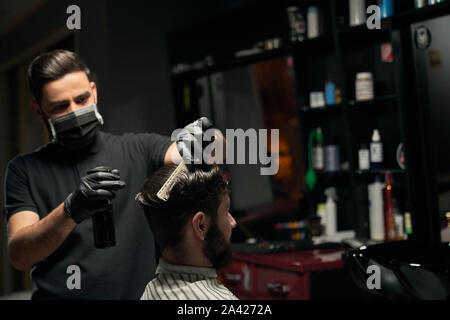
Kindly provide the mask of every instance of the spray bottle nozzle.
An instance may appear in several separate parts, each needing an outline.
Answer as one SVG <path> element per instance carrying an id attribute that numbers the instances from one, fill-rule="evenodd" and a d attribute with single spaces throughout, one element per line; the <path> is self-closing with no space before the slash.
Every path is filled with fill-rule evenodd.
<path id="1" fill-rule="evenodd" d="M 338 199 L 336 191 L 336 188 L 334 187 L 330 187 L 326 189 L 325 189 L 324 193 L 327 198 L 330 198 L 336 201 Z"/>

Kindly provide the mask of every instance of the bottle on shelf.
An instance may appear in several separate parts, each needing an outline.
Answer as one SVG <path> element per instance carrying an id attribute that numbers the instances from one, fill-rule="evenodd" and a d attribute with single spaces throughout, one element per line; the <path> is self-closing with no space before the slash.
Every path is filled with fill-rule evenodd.
<path id="1" fill-rule="evenodd" d="M 359 168 L 361 170 L 369 170 L 370 168 L 370 152 L 368 147 L 367 144 L 361 144 L 360 148 L 358 152 Z"/>
<path id="2" fill-rule="evenodd" d="M 336 234 L 337 232 L 337 207 L 336 202 L 337 198 L 336 193 L 336 189 L 333 187 L 326 188 L 324 192 L 327 198 L 325 206 L 326 226 L 325 230 L 326 236 L 332 236 Z"/>
<path id="3" fill-rule="evenodd" d="M 335 84 L 331 81 L 326 81 L 325 86 L 325 95 L 326 105 L 331 105 L 336 104 L 336 103 Z"/>
<path id="4" fill-rule="evenodd" d="M 316 129 L 315 142 L 315 144 L 312 151 L 313 159 L 313 169 L 317 171 L 323 171 L 325 167 L 324 155 L 323 134 L 322 130 L 320 127 Z"/>
<path id="5" fill-rule="evenodd" d="M 415 8 L 422 8 L 426 6 L 427 4 L 427 0 L 415 0 Z"/>
<path id="6" fill-rule="evenodd" d="M 330 172 L 336 172 L 340 170 L 341 169 L 340 158 L 339 146 L 335 145 L 327 145 L 325 148 L 325 171 Z"/>
<path id="7" fill-rule="evenodd" d="M 393 211 L 395 227 L 395 239 L 398 240 L 404 240 L 406 239 L 405 228 L 404 219 L 404 215 L 400 212 L 395 199 L 392 200 L 393 204 Z"/>
<path id="8" fill-rule="evenodd" d="M 378 0 L 378 2 L 380 9 L 381 14 L 381 18 L 387 18 L 393 15 L 394 7 L 393 0 Z"/>
<path id="9" fill-rule="evenodd" d="M 320 221 L 321 229 L 323 230 L 322 234 L 326 233 L 325 232 L 327 223 L 326 218 L 326 203 L 319 203 L 317 206 L 317 216 L 320 217 Z"/>
<path id="10" fill-rule="evenodd" d="M 350 26 L 354 26 L 361 25 L 366 23 L 366 11 L 365 0 L 349 0 L 349 22 Z"/>
<path id="11" fill-rule="evenodd" d="M 385 186 L 383 190 L 384 215 L 385 233 L 385 241 L 391 241 L 396 240 L 396 235 L 395 214 L 395 210 L 393 198 L 393 184 L 392 173 L 388 170 L 385 175 Z"/>
<path id="12" fill-rule="evenodd" d="M 291 41 L 295 42 L 298 41 L 302 41 L 306 39 L 306 23 L 304 15 L 300 10 L 298 7 L 292 6 L 287 8 L 287 11 L 289 19 L 290 29 Z"/>
<path id="13" fill-rule="evenodd" d="M 372 136 L 372 140 L 370 144 L 370 160 L 371 168 L 374 169 L 380 169 L 382 168 L 383 160 L 383 145 L 382 143 L 380 134 L 378 129 L 374 129 L 373 132 Z"/>
<path id="14" fill-rule="evenodd" d="M 409 212 L 405 212 L 404 217 L 404 223 L 406 239 L 410 239 L 412 234 L 412 226 L 411 213 Z"/>
<path id="15" fill-rule="evenodd" d="M 318 8 L 314 6 L 310 6 L 307 10 L 307 35 L 309 39 L 310 39 L 318 37 L 320 32 L 319 27 L 319 12 Z"/>
<path id="16" fill-rule="evenodd" d="M 383 241 L 385 238 L 384 213 L 383 210 L 383 190 L 384 186 L 379 176 L 377 174 L 373 183 L 368 185 L 369 212 L 369 218 L 370 236 L 371 240 L 378 241 Z"/>
<path id="17" fill-rule="evenodd" d="M 360 72 L 356 74 L 355 89 L 355 93 L 356 101 L 364 101 L 374 99 L 374 89 L 373 74 L 370 72 Z"/>

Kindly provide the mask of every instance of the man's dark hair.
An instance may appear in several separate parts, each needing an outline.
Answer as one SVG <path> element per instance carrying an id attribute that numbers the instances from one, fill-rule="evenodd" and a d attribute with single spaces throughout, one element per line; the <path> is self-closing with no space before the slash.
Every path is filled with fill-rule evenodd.
<path id="1" fill-rule="evenodd" d="M 90 71 L 87 66 L 76 53 L 66 50 L 61 50 L 59 49 L 48 52 L 42 54 L 33 59 L 28 68 L 27 75 L 29 84 L 34 100 L 40 104 L 42 97 L 42 89 L 45 84 L 52 81 L 60 79 L 70 72 L 84 71 L 90 80 Z"/>
<path id="2" fill-rule="evenodd" d="M 199 211 L 203 212 L 210 217 L 213 224 L 215 224 L 217 219 L 217 211 L 220 204 L 221 195 L 225 194 L 229 192 L 227 181 L 220 168 L 216 165 L 212 167 L 209 171 L 195 170 L 181 173 L 177 175 L 176 182 L 170 193 L 170 198 L 166 201 L 161 200 L 156 195 L 162 186 L 176 168 L 176 165 L 166 165 L 157 170 L 144 185 L 141 190 L 140 204 L 143 208 L 150 227 L 161 250 L 171 247 L 176 247 L 184 237 L 184 227 L 189 218 Z"/>

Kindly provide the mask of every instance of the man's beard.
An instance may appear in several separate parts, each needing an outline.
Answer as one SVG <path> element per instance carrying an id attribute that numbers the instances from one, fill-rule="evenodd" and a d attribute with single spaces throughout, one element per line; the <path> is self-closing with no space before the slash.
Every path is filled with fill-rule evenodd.
<path id="1" fill-rule="evenodd" d="M 225 238 L 223 233 L 219 229 L 215 223 L 210 226 L 205 239 L 205 245 L 203 249 L 204 255 L 209 259 L 212 264 L 214 269 L 219 270 L 223 268 L 229 264 L 232 260 L 232 253 L 230 244 Z"/>

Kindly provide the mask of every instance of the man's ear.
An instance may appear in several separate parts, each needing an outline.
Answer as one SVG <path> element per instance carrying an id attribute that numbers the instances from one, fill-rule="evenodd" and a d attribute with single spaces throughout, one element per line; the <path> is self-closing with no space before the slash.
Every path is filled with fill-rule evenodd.
<path id="1" fill-rule="evenodd" d="M 30 102 L 30 106 L 33 113 L 37 118 L 39 121 L 44 122 L 45 122 L 45 119 L 41 109 L 39 105 L 35 100 L 31 100 Z"/>
<path id="2" fill-rule="evenodd" d="M 93 93 L 94 99 L 95 104 L 97 104 L 98 99 L 97 94 L 97 90 L 95 82 L 90 82 L 90 85 Z"/>
<path id="3" fill-rule="evenodd" d="M 209 226 L 209 218 L 204 212 L 198 211 L 193 217 L 191 221 L 194 235 L 200 240 L 205 240 L 206 236 Z"/>

